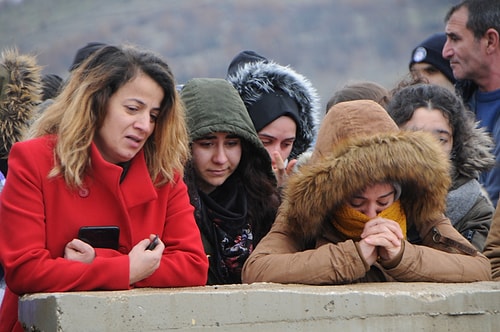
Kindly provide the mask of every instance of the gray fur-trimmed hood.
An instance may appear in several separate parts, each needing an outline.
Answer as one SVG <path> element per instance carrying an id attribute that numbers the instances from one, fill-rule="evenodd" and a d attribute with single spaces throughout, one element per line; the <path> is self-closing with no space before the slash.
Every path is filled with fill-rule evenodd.
<path id="1" fill-rule="evenodd" d="M 495 159 L 493 153 L 494 142 L 490 134 L 486 132 L 485 128 L 479 127 L 479 123 L 469 119 L 464 126 L 468 129 L 462 133 L 462 137 L 455 138 L 462 142 L 460 148 L 453 152 L 452 159 L 454 175 L 452 176 L 461 175 L 470 178 L 477 179 L 481 172 L 490 170 L 495 164 Z"/>
<path id="2" fill-rule="evenodd" d="M 263 60 L 245 63 L 235 69 L 230 71 L 226 79 L 236 88 L 245 104 L 247 109 L 257 101 L 266 93 L 273 92 L 278 88 L 296 101 L 299 106 L 299 121 L 296 139 L 294 146 L 290 155 L 290 159 L 293 159 L 313 146 L 317 133 L 321 116 L 320 109 L 319 97 L 316 90 L 308 79 L 291 68 L 263 58 Z"/>

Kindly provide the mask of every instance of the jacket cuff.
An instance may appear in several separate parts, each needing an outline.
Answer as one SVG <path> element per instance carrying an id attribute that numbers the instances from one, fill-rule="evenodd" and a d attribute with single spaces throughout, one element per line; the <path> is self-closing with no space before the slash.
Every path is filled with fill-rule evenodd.
<path id="1" fill-rule="evenodd" d="M 380 258 L 376 260 L 383 266 L 381 267 L 383 267 L 388 270 L 394 268 L 401 262 L 405 246 L 405 241 L 401 239 L 401 247 L 399 253 L 392 259 L 388 260 L 384 260 Z"/>

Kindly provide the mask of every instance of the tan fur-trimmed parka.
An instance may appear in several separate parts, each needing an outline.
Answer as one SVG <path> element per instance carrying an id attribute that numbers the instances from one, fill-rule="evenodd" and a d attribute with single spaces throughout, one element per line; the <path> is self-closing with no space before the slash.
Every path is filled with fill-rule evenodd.
<path id="1" fill-rule="evenodd" d="M 491 279 L 489 261 L 455 230 L 444 214 L 448 189 L 450 185 L 449 162 L 435 138 L 424 132 L 400 132 L 383 108 L 371 101 L 355 101 L 337 104 L 327 114 L 320 129 L 316 146 L 310 161 L 301 167 L 297 173 L 290 177 L 277 218 L 270 232 L 258 245 L 245 264 L 242 275 L 243 282 L 248 283 L 260 281 L 286 283 L 322 284 L 341 284 L 358 282 L 383 281 L 467 282 Z M 400 183 L 402 190 L 400 199 L 407 218 L 407 238 L 403 243 L 400 255 L 396 261 L 387 262 L 379 261 L 370 267 L 364 260 L 355 242 L 342 236 L 331 224 L 332 212 L 354 194 L 363 190 L 367 185 L 387 181 Z"/>

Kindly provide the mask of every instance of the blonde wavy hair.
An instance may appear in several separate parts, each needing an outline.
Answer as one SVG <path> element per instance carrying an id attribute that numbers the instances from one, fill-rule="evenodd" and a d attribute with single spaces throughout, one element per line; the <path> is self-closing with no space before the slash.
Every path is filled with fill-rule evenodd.
<path id="1" fill-rule="evenodd" d="M 91 170 L 90 147 L 96 132 L 102 124 L 107 114 L 107 105 L 111 96 L 125 84 L 142 72 L 154 80 L 163 89 L 164 93 L 154 131 L 143 147 L 147 166 L 153 183 L 158 187 L 173 181 L 176 172 L 183 174 L 185 164 L 190 156 L 184 107 L 177 92 L 174 77 L 167 63 L 153 52 L 128 45 L 123 46 L 105 46 L 93 54 L 71 73 L 69 80 L 52 105 L 44 111 L 31 127 L 27 138 L 39 137 L 45 135 L 55 135 L 57 139 L 55 149 L 55 164 L 49 175 L 51 177 L 62 175 L 70 188 L 83 187 L 85 175 L 89 175 Z"/>

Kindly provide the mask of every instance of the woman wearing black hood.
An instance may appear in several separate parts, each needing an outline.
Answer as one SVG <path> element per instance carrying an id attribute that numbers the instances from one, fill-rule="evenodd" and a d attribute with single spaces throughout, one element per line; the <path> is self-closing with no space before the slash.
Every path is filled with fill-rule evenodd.
<path id="1" fill-rule="evenodd" d="M 320 119 L 319 97 L 309 80 L 288 66 L 283 66 L 260 55 L 253 51 L 246 50 L 236 55 L 229 65 L 226 79 L 236 88 L 245 104 L 248 112 L 260 139 L 271 157 L 273 169 L 276 175 L 279 188 L 283 185 L 296 162 L 295 158 L 312 147 L 316 137 Z"/>

